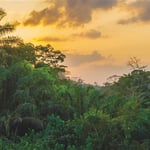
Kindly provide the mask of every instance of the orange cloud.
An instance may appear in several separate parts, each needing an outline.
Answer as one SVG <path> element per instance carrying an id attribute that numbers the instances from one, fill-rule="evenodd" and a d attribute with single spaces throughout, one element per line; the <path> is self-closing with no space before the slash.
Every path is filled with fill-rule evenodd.
<path id="1" fill-rule="evenodd" d="M 79 37 L 83 37 L 91 39 L 96 39 L 102 37 L 102 35 L 100 31 L 93 29 L 90 30 L 86 32 L 82 32 L 78 34 L 73 34 L 74 37 L 77 37 L 75 36 Z"/>
<path id="2" fill-rule="evenodd" d="M 63 42 L 69 40 L 67 38 L 53 37 L 48 36 L 44 37 L 40 37 L 33 40 L 44 42 Z"/>

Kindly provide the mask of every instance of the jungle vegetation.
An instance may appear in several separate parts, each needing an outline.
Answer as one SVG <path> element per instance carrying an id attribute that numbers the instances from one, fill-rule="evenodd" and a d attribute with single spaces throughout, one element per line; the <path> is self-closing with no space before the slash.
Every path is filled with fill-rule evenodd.
<path id="1" fill-rule="evenodd" d="M 132 67 L 132 71 L 119 77 L 117 81 L 105 84 L 103 87 L 86 84 L 82 82 L 76 82 L 65 77 L 65 68 L 62 64 L 65 59 L 65 55 L 60 51 L 55 49 L 50 45 L 45 46 L 41 45 L 36 46 L 31 43 L 25 43 L 17 37 L 6 36 L 14 30 L 14 26 L 9 24 L 0 25 L 0 149 L 3 150 L 149 150 L 150 144 L 150 71 L 147 71 L 145 67 L 140 67 L 134 57 L 128 64 Z M 13 129 L 11 125 L 18 118 L 28 118 L 34 124 L 27 133 L 19 134 L 20 131 L 18 125 Z M 39 120 L 42 122 L 43 126 L 40 131 L 37 132 L 34 127 L 40 125 Z M 7 14 L 1 9 L 0 12 L 0 20 Z M 27 125 L 22 122 L 21 131 L 25 129 Z"/>

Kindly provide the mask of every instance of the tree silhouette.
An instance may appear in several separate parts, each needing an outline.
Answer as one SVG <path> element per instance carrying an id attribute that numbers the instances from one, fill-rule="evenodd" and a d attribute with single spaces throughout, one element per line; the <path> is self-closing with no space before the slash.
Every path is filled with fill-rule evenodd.
<path id="1" fill-rule="evenodd" d="M 141 60 L 136 57 L 130 57 L 130 58 L 127 64 L 130 68 L 131 67 L 132 70 L 142 70 L 146 68 L 148 66 L 143 65 L 145 66 L 141 65 Z"/>
<path id="2" fill-rule="evenodd" d="M 10 36 L 8 35 L 7 37 L 7 34 L 14 31 L 15 30 L 15 26 L 9 23 L 6 23 L 2 25 L 0 23 L 0 46 L 9 45 L 15 44 L 20 41 L 21 41 L 20 38 L 19 38 L 15 36 Z M 6 16 L 6 12 L 1 8 L 0 9 L 0 21 Z"/>

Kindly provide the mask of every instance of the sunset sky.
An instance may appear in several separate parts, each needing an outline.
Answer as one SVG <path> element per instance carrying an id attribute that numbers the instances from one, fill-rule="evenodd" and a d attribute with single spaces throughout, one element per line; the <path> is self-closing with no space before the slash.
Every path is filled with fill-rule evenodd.
<path id="1" fill-rule="evenodd" d="M 7 15 L 2 21 L 1 23 L 11 22 L 12 23 L 16 23 L 17 27 L 14 34 L 24 39 L 25 42 L 31 42 L 35 44 L 45 44 L 50 43 L 54 48 L 62 51 L 67 57 L 64 63 L 68 66 L 67 70 L 70 71 L 72 77 L 77 77 L 82 78 L 85 82 L 90 83 L 96 82 L 100 84 L 104 83 L 108 77 L 115 74 L 119 75 L 130 71 L 129 67 L 127 67 L 127 62 L 129 58 L 134 56 L 141 59 L 142 64 L 150 66 L 150 0 L 0 0 L 0 7 L 6 11 Z"/>

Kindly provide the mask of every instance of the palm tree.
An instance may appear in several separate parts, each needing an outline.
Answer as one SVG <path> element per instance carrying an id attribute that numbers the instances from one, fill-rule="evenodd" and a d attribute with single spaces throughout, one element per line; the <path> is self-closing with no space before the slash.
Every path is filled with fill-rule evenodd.
<path id="1" fill-rule="evenodd" d="M 0 25 L 0 46 L 9 45 L 15 44 L 19 42 L 20 40 L 21 39 L 15 36 L 6 36 L 6 34 L 7 34 L 14 31 L 15 30 L 15 26 L 11 24 L 7 23 L 3 25 Z M 0 21 L 6 16 L 6 12 L 1 8 L 0 9 Z"/>
<path id="2" fill-rule="evenodd" d="M 9 36 L 9 33 L 13 32 L 15 30 L 15 26 L 11 24 L 7 23 L 6 23 L 2 25 L 0 23 L 0 66 L 6 67 L 10 65 L 8 64 L 11 64 L 12 60 L 12 55 L 11 57 L 12 51 L 11 47 L 17 45 L 17 44 L 22 42 L 21 39 L 15 36 Z M 6 12 L 1 8 L 0 9 L 0 21 L 6 16 Z"/>

